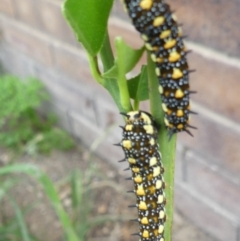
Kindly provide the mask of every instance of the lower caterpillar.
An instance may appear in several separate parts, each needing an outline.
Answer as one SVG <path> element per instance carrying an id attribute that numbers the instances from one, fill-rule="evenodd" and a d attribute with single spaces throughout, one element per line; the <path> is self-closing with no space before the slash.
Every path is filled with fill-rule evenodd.
<path id="1" fill-rule="evenodd" d="M 117 145 L 121 146 L 125 154 L 124 160 L 128 161 L 132 174 L 131 178 L 134 183 L 134 192 L 136 195 L 137 203 L 133 206 L 138 208 L 138 220 L 140 229 L 139 233 L 134 234 L 140 236 L 140 241 L 164 241 L 164 224 L 166 220 L 165 206 L 166 202 L 164 191 L 165 184 L 164 182 L 163 175 L 164 169 L 162 165 L 161 158 L 157 141 L 157 128 L 152 117 L 149 113 L 141 111 L 133 111 L 126 113 L 121 113 L 126 116 L 126 124 L 123 128 L 123 140 Z"/>

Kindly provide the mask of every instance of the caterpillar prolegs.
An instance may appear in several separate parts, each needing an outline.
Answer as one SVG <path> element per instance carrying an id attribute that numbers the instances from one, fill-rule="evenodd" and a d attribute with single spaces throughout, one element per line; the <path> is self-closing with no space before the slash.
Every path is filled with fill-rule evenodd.
<path id="1" fill-rule="evenodd" d="M 159 84 L 159 90 L 162 100 L 162 108 L 165 114 L 165 118 L 164 120 L 167 128 L 168 128 L 170 138 L 175 132 L 185 131 L 191 135 L 191 134 L 187 128 L 190 127 L 189 122 L 189 113 L 195 113 L 190 111 L 189 96 L 192 92 L 189 89 L 189 70 L 186 57 L 187 53 L 183 40 L 182 31 L 180 27 L 177 23 L 175 15 L 171 11 L 169 5 L 163 0 L 124 0 L 125 5 L 129 15 L 135 27 L 141 34 L 143 40 L 148 51 L 150 51 L 152 60 L 156 63 L 156 75 L 158 76 Z"/>
<path id="2" fill-rule="evenodd" d="M 123 128 L 123 138 L 120 144 L 125 154 L 125 160 L 128 161 L 132 174 L 132 179 L 134 183 L 134 193 L 136 194 L 137 204 L 132 206 L 136 206 L 138 210 L 138 219 L 140 231 L 136 234 L 140 236 L 140 241 L 164 241 L 164 225 L 166 218 L 165 209 L 164 209 L 166 201 L 164 194 L 164 189 L 165 185 L 163 175 L 164 170 L 162 165 L 161 158 L 157 141 L 157 129 L 151 115 L 145 112 L 139 111 L 134 111 L 126 113 L 126 124 Z"/>

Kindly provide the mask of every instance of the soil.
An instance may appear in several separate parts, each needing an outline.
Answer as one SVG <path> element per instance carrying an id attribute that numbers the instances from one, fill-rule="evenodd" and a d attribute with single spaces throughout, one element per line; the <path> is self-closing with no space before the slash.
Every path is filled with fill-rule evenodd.
<path id="1" fill-rule="evenodd" d="M 79 228 L 83 228 L 87 220 L 95 220 L 101 218 L 108 221 L 90 229 L 83 240 L 90 241 L 122 241 L 126 240 L 131 241 L 138 241 L 137 236 L 130 236 L 138 231 L 138 223 L 128 220 L 136 218 L 136 210 L 127 207 L 135 202 L 134 194 L 125 193 L 128 190 L 132 190 L 131 181 L 126 181 L 123 170 L 117 170 L 109 163 L 93 155 L 84 146 L 80 145 L 75 149 L 68 152 L 53 151 L 50 156 L 22 156 L 13 162 L 34 163 L 47 173 L 56 186 L 64 206 L 71 216 L 76 218 L 80 221 Z M 23 211 L 34 204 L 34 207 L 25 215 L 30 232 L 36 236 L 40 241 L 61 241 L 65 240 L 61 226 L 51 205 L 44 193 L 41 187 L 34 179 L 20 175 L 18 184 L 12 189 L 11 194 Z M 173 237 L 173 241 L 216 241 L 184 218 L 185 217 L 176 209 L 174 214 Z M 91 203 L 93 204 L 91 211 L 84 217 L 72 212 L 71 193 L 71 188 L 67 178 L 72 172 L 77 170 L 80 171 L 83 182 L 83 188 L 90 188 L 92 191 L 87 194 L 84 198 L 79 208 L 83 210 L 88 208 Z M 9 218 L 14 216 L 14 212 L 8 201 L 5 198 L 0 204 L 0 224 L 5 222 Z M 0 149 L 0 167 L 10 162 L 10 154 L 6 150 Z"/>

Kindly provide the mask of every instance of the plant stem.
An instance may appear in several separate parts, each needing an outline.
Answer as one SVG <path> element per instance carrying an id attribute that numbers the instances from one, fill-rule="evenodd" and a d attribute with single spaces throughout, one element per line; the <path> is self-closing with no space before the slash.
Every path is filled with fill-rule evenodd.
<path id="1" fill-rule="evenodd" d="M 157 77 L 155 73 L 155 64 L 151 59 L 150 54 L 148 54 L 148 75 L 150 94 L 149 92 L 150 98 L 150 104 L 151 112 L 153 116 L 155 121 L 160 124 L 160 129 L 159 133 L 158 140 L 159 145 L 162 156 L 162 160 L 165 171 L 164 178 L 166 185 L 165 193 L 167 201 L 166 209 L 167 221 L 166 220 L 164 235 L 165 233 L 165 241 L 171 241 L 172 233 L 173 209 L 174 185 L 175 156 L 176 148 L 176 135 L 173 136 L 169 142 L 167 134 L 168 130 L 165 128 L 164 119 L 164 113 L 161 107 L 161 103 L 160 96 L 158 89 L 158 81 Z"/>
<path id="2" fill-rule="evenodd" d="M 120 95 L 120 101 L 122 106 L 124 110 L 124 112 L 128 112 L 128 111 L 132 110 L 131 102 L 130 101 L 130 97 L 127 84 L 127 78 L 126 80 L 124 65 L 126 64 L 123 62 L 124 60 L 124 54 L 122 51 L 118 51 L 118 56 L 119 60 L 123 60 L 121 61 L 117 61 L 118 65 L 118 83 Z M 122 43 L 123 39 L 119 37 L 115 39 L 116 43 L 116 48 L 119 49 Z"/>
<path id="3" fill-rule="evenodd" d="M 113 66 L 114 62 L 114 57 L 111 46 L 108 32 L 107 30 L 106 34 L 103 44 L 103 45 L 100 51 L 100 55 L 103 65 L 104 69 L 104 73 L 105 72 Z"/>
<path id="4" fill-rule="evenodd" d="M 93 57 L 89 54 L 88 53 L 88 57 L 90 65 L 91 72 L 93 76 L 99 84 L 100 84 L 104 86 L 105 86 L 105 81 L 101 76 L 101 74 L 98 67 L 98 61 L 97 56 Z"/>
<path id="5" fill-rule="evenodd" d="M 139 108 L 139 100 L 134 100 L 134 110 L 138 110 Z"/>
<path id="6" fill-rule="evenodd" d="M 105 72 L 111 68 L 114 64 L 114 58 L 110 42 L 108 32 L 106 32 L 106 35 L 104 40 L 103 45 L 99 53 L 103 64 L 104 73 Z M 115 79 L 105 79 L 105 83 L 104 87 L 107 89 L 111 96 L 114 100 L 120 111 L 124 111 L 120 101 L 119 90 L 117 82 Z"/>

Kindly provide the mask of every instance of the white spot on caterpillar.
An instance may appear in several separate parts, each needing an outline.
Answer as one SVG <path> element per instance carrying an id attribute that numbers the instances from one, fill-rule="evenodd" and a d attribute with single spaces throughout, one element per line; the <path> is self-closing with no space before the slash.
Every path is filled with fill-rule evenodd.
<path id="1" fill-rule="evenodd" d="M 162 181 L 161 180 L 157 180 L 155 187 L 156 185 L 156 189 L 161 189 L 162 187 Z"/>
<path id="2" fill-rule="evenodd" d="M 164 196 L 160 194 L 158 197 L 158 202 L 156 203 L 162 204 L 164 200 Z"/>
<path id="3" fill-rule="evenodd" d="M 160 69 L 157 67 L 156 66 L 155 71 L 156 75 L 159 76 L 160 76 Z"/>
<path id="4" fill-rule="evenodd" d="M 164 230 L 164 226 L 162 225 L 160 225 L 158 229 L 158 233 L 161 234 L 162 234 Z"/>
<path id="5" fill-rule="evenodd" d="M 156 157 L 152 157 L 150 160 L 150 166 L 153 166 L 157 164 L 157 158 Z"/>
<path id="6" fill-rule="evenodd" d="M 153 170 L 153 177 L 154 177 L 158 176 L 161 172 L 161 169 L 159 165 L 157 168 L 156 166 Z"/>

